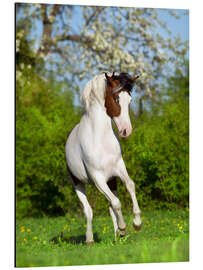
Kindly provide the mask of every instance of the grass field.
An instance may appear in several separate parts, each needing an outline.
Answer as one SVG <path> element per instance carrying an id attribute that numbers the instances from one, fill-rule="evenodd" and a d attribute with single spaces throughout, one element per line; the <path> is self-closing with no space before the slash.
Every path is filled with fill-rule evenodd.
<path id="1" fill-rule="evenodd" d="M 189 261 L 189 212 L 186 210 L 177 210 L 175 211 L 160 211 L 142 212 L 142 220 L 143 222 L 141 231 L 137 232 L 133 229 L 132 222 L 133 217 L 124 217 L 127 225 L 127 235 L 123 238 L 118 239 L 116 243 L 114 242 L 113 225 L 110 217 L 94 217 L 93 222 L 93 227 L 95 242 L 94 246 L 85 246 L 85 217 L 73 218 L 69 216 L 63 217 L 51 218 L 45 217 L 36 219 L 32 218 L 28 218 L 16 221 L 16 266 L 20 267 L 49 266 L 86 265 L 136 263 L 164 262 Z"/>

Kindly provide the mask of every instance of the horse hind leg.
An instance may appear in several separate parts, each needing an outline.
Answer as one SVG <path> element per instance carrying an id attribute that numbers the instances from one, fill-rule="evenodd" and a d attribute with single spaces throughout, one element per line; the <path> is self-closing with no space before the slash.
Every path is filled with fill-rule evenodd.
<path id="1" fill-rule="evenodd" d="M 116 214 L 114 210 L 110 204 L 109 209 L 109 211 L 112 218 L 114 229 L 115 242 L 117 239 L 117 235 L 121 235 L 119 236 L 121 237 L 125 236 L 126 232 L 124 228 L 124 230 L 119 230 L 117 220 Z M 107 182 L 109 183 L 107 183 L 109 187 L 113 194 L 117 197 L 117 184 L 115 176 L 113 179 L 112 177 L 112 179 Z"/>
<path id="2" fill-rule="evenodd" d="M 92 228 L 92 222 L 93 214 L 92 209 L 88 201 L 86 196 L 86 192 L 85 185 L 82 183 L 81 183 L 79 179 L 73 175 L 67 164 L 67 169 L 70 175 L 74 185 L 76 193 L 79 199 L 83 206 L 84 213 L 86 217 L 87 222 L 86 237 L 86 244 L 88 244 L 89 245 L 94 243 Z"/>
<path id="3" fill-rule="evenodd" d="M 83 206 L 84 213 L 86 217 L 87 222 L 86 235 L 86 244 L 89 245 L 93 244 L 94 242 L 92 228 L 92 222 L 93 214 L 92 209 L 87 199 L 86 194 L 85 185 L 82 183 L 78 183 L 75 186 L 76 193 L 79 199 Z"/>

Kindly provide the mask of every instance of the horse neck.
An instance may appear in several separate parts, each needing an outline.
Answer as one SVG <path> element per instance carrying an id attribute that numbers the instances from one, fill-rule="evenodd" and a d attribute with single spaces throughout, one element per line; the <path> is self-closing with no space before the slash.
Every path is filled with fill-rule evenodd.
<path id="1" fill-rule="evenodd" d="M 112 127 L 111 118 L 107 115 L 105 107 L 102 107 L 100 104 L 96 103 L 92 105 L 87 114 L 87 116 L 93 132 L 94 132 L 94 134 L 99 136 L 103 136 L 106 134 L 114 134 L 113 131 Z"/>

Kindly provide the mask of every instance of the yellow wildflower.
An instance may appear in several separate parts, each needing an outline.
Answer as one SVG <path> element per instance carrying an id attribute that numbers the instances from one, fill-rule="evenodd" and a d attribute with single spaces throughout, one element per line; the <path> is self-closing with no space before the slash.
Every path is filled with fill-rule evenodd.
<path id="1" fill-rule="evenodd" d="M 21 227 L 21 232 L 24 232 L 25 230 L 24 226 Z"/>
<path id="2" fill-rule="evenodd" d="M 30 230 L 28 227 L 27 232 L 31 232 L 31 228 Z"/>
<path id="3" fill-rule="evenodd" d="M 33 239 L 36 240 L 39 238 L 36 236 L 34 236 Z"/>

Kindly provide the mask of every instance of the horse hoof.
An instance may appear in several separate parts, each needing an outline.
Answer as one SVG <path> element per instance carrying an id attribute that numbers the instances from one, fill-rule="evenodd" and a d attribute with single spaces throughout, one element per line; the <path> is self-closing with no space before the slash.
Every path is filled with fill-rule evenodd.
<path id="1" fill-rule="evenodd" d="M 124 229 L 120 230 L 122 229 L 119 229 L 119 233 L 120 237 L 124 237 L 126 234 L 126 230 Z"/>
<path id="2" fill-rule="evenodd" d="M 139 225 L 137 225 L 133 223 L 133 226 L 136 231 L 140 231 L 141 229 L 141 224 Z"/>
<path id="3" fill-rule="evenodd" d="M 94 244 L 94 240 L 88 240 L 90 241 L 86 241 L 86 245 L 89 245 L 87 246 L 92 245 Z"/>

